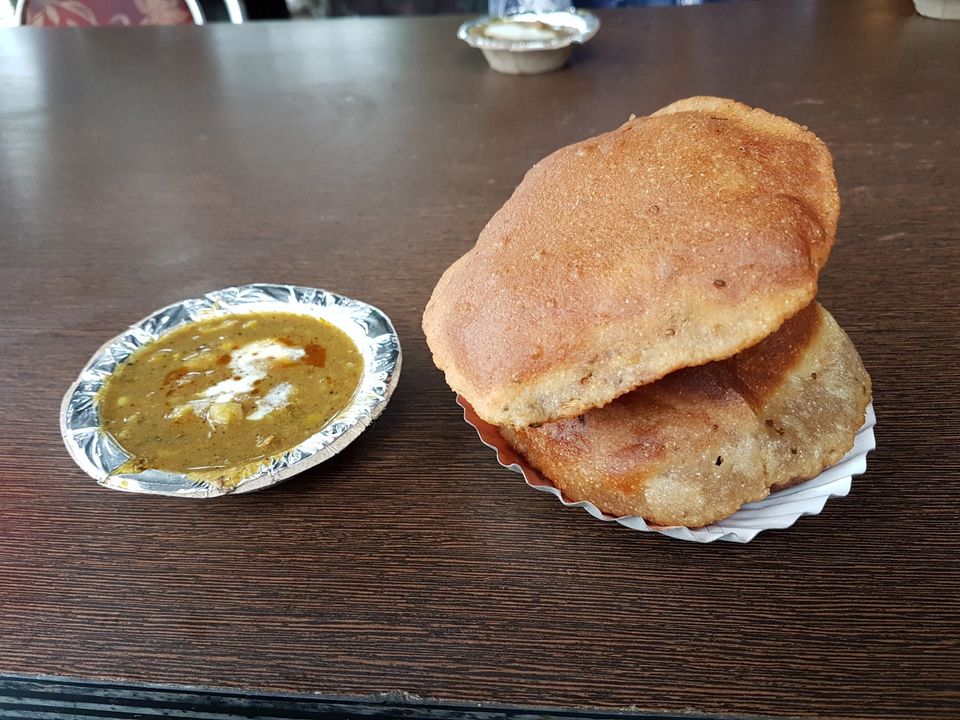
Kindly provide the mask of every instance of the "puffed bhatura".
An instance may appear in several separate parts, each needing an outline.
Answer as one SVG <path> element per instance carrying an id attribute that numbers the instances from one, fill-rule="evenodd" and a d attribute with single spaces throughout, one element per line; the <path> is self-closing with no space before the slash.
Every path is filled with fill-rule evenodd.
<path id="1" fill-rule="evenodd" d="M 607 513 L 617 516 L 637 515 L 659 525 L 702 526 L 729 516 L 744 504 L 764 498 L 771 492 L 814 477 L 847 454 L 862 423 L 871 392 L 870 380 L 851 341 L 830 315 L 816 302 L 786 322 L 776 333 L 732 358 L 682 370 L 623 395 L 610 404 L 582 415 L 530 428 L 500 427 L 500 432 L 508 442 L 573 501 L 588 500 Z"/>
<path id="2" fill-rule="evenodd" d="M 833 244 L 840 203 L 829 150 L 814 134 L 792 122 L 729 100 L 693 98 L 672 104 L 651 116 L 632 119 L 615 131 L 561 149 L 533 166 L 513 195 L 484 228 L 475 246 L 443 273 L 425 310 L 423 326 L 434 360 L 453 389 L 469 400 L 479 416 L 491 424 L 523 426 L 577 415 L 680 368 L 725 358 L 760 341 L 815 298 L 818 274 Z"/>
<path id="3" fill-rule="evenodd" d="M 638 515 L 654 525 L 698 527 L 721 519 L 774 491 L 816 476 L 851 449 L 871 396 L 871 382 L 854 346 L 830 314 L 815 302 L 818 277 L 834 243 L 840 203 L 830 152 L 812 132 L 784 118 L 723 98 L 696 97 L 674 103 L 647 117 L 633 118 L 616 130 L 561 149 L 535 165 L 481 233 L 476 245 L 442 275 L 424 311 L 423 328 L 434 359 L 450 386 L 571 501 L 588 501 L 612 516 Z"/>

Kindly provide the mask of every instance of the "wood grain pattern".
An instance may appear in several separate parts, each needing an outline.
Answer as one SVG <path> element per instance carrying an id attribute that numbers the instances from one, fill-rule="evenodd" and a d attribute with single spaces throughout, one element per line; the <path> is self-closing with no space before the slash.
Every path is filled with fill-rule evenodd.
<path id="1" fill-rule="evenodd" d="M 603 30 L 566 71 L 536 78 L 499 77 L 453 35 L 459 18 L 369 20 L 127 31 L 8 31 L 0 34 L 0 424 L 0 673 L 366 697 L 395 692 L 437 701 L 740 716 L 879 718 L 960 717 L 960 512 L 958 503 L 960 203 L 960 24 L 919 19 L 905 0 L 785 1 L 605 13 Z M 441 270 L 466 249 L 532 163 L 554 149 L 691 94 L 727 95 L 790 117 L 813 128 L 834 151 L 843 204 L 838 243 L 823 276 L 820 298 L 856 342 L 875 383 L 878 449 L 850 495 L 786 532 L 768 532 L 749 545 L 697 546 L 603 524 L 527 488 L 480 444 L 430 361 L 419 327 L 420 312 Z M 341 456 L 283 485 L 251 496 L 193 503 L 100 490 L 70 462 L 58 436 L 59 397 L 99 343 L 158 306 L 212 289 L 254 280 L 321 286 L 376 304 L 392 316 L 404 344 L 403 377 L 383 418 Z"/>

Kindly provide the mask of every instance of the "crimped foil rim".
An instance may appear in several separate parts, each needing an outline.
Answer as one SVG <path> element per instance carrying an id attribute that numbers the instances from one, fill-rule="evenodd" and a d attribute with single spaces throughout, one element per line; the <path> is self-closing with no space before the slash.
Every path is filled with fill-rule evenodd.
<path id="1" fill-rule="evenodd" d="M 593 37 L 599 29 L 600 21 L 596 16 L 583 9 L 548 13 L 527 12 L 509 16 L 509 18 L 523 21 L 530 20 L 540 21 L 552 26 L 576 29 L 574 34 L 549 40 L 519 41 L 471 35 L 471 30 L 505 18 L 499 18 L 487 15 L 464 22 L 458 29 L 457 37 L 472 47 L 481 49 L 520 52 L 540 51 L 558 49 L 574 44 L 583 44 Z"/>
<path id="2" fill-rule="evenodd" d="M 548 478 L 539 473 L 503 439 L 496 427 L 482 420 L 462 396 L 457 395 L 456 400 L 464 412 L 464 420 L 475 429 L 482 442 L 495 451 L 498 462 L 504 467 L 522 475 L 527 485 L 536 490 L 554 495 L 565 507 L 582 508 L 593 517 L 606 522 L 616 522 L 634 530 L 659 533 L 677 539 L 701 543 L 720 541 L 748 543 L 765 530 L 790 528 L 801 516 L 819 514 L 830 498 L 846 496 L 850 490 L 853 476 L 866 472 L 866 455 L 877 447 L 873 430 L 876 420 L 872 402 L 866 407 L 864 423 L 856 435 L 853 448 L 837 463 L 810 480 L 771 494 L 762 500 L 744 505 L 737 512 L 722 520 L 700 528 L 689 528 L 682 526 L 658 526 L 649 524 L 639 516 L 615 516 L 605 513 L 589 501 L 570 502 Z"/>
<path id="3" fill-rule="evenodd" d="M 184 497 L 203 498 L 250 492 L 275 485 L 334 456 L 360 435 L 386 407 L 400 377 L 401 350 L 398 336 L 388 316 L 372 305 L 321 289 L 281 284 L 257 283 L 225 288 L 165 306 L 132 325 L 98 348 L 67 392 L 61 404 L 60 429 L 67 450 L 79 467 L 103 486 L 123 491 Z M 199 319 L 263 311 L 298 312 L 327 320 L 348 334 L 364 358 L 364 372 L 350 403 L 314 435 L 280 455 L 267 460 L 232 486 L 226 487 L 185 474 L 151 469 L 133 475 L 113 472 L 130 457 L 112 437 L 101 429 L 96 395 L 111 372 L 133 352 L 171 330 Z"/>

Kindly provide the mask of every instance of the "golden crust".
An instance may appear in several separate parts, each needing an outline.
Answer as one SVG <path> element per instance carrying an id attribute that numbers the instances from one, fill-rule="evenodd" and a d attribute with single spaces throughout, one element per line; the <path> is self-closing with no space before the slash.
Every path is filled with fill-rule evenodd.
<path id="1" fill-rule="evenodd" d="M 840 459 L 852 446 L 871 395 L 871 382 L 851 341 L 824 308 L 814 303 L 765 340 L 731 358 L 694 368 L 683 369 L 577 418 L 563 420 L 532 428 L 499 428 L 505 439 L 573 501 L 588 500 L 612 515 L 638 515 L 655 524 L 698 527 L 727 517 L 746 503 L 762 499 L 771 491 L 813 477 Z"/>
<path id="2" fill-rule="evenodd" d="M 632 119 L 615 131 L 560 149 L 533 167 L 508 201 L 491 219 L 472 250 L 455 262 L 440 279 L 424 313 L 423 328 L 434 358 L 452 388 L 469 400 L 481 418 L 495 424 L 527 425 L 579 414 L 678 369 L 724 358 L 763 339 L 814 298 L 818 273 L 829 253 L 835 234 L 839 203 L 830 153 L 812 133 L 789 121 L 726 99 L 691 97 L 647 117 Z"/>

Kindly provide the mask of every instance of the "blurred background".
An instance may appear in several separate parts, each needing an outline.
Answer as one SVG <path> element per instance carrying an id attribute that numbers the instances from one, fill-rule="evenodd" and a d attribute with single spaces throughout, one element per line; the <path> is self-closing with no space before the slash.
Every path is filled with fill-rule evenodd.
<path id="1" fill-rule="evenodd" d="M 487 0 L 229 0 L 195 0 L 201 9 L 206 22 L 231 22 L 229 3 L 234 2 L 241 6 L 245 21 L 288 19 L 294 20 L 341 16 L 368 15 L 408 15 L 449 13 L 470 14 L 484 14 L 487 10 Z M 136 17 L 137 13 L 157 16 L 179 4 L 184 5 L 183 0 L 23 0 L 23 22 L 18 21 L 17 0 L 0 0 L 0 28 L 29 23 L 41 13 L 45 14 L 47 24 L 71 25 L 76 24 L 139 24 L 108 21 L 117 18 Z M 719 0 L 582 0 L 575 5 L 583 8 L 682 5 L 698 5 Z M 98 17 L 107 18 L 105 22 L 91 23 L 82 22 L 88 11 Z"/>

